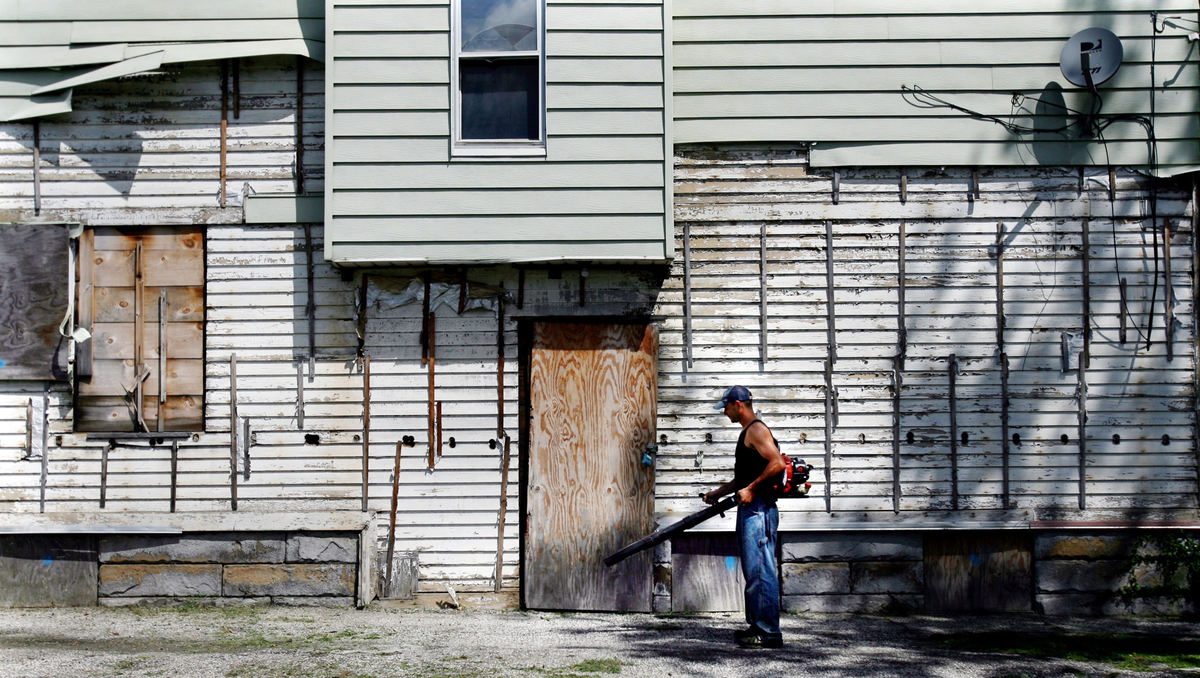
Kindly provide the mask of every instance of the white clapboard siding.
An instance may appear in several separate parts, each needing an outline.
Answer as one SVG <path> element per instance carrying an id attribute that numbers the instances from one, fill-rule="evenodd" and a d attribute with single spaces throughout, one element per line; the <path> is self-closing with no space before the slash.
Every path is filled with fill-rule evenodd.
<path id="1" fill-rule="evenodd" d="M 1051 141 L 1031 135 L 1011 135 L 999 125 L 914 97 L 910 88 L 921 88 L 954 105 L 1026 127 L 1056 128 L 1071 121 L 1056 116 L 1055 101 L 1077 111 L 1091 108 L 1090 94 L 1066 81 L 1059 69 L 1061 50 L 1073 33 L 1095 25 L 1110 29 L 1123 41 L 1123 64 L 1113 79 L 1101 85 L 1104 114 L 1149 115 L 1152 110 L 1162 172 L 1174 174 L 1197 164 L 1194 99 L 1200 81 L 1184 67 L 1191 57 L 1195 7 L 1186 2 L 1089 1 L 1046 5 L 994 1 L 970 4 L 896 3 L 879 0 L 821 5 L 779 2 L 731 3 L 688 0 L 672 3 L 674 141 L 681 143 L 780 140 L 815 142 L 811 160 L 814 166 L 1075 165 L 1149 165 L 1143 128 L 1119 121 L 1104 130 L 1104 145 L 1093 139 Z M 1164 25 L 1167 16 L 1186 17 Z"/>
<path id="2" fill-rule="evenodd" d="M 96 223 L 167 223 L 179 213 L 221 212 L 221 110 L 220 63 L 211 61 L 165 66 L 160 71 L 80 86 L 74 90 L 72 112 L 39 122 L 39 167 L 40 217 Z M 298 190 L 296 141 L 297 107 L 296 57 L 257 57 L 238 60 L 239 79 L 236 116 L 231 77 L 227 116 L 226 205 L 230 220 L 240 220 L 242 200 L 249 193 L 289 193 Z M 0 124 L 0 208 L 18 219 L 34 216 L 33 129 L 32 122 Z M 319 63 L 305 62 L 303 190 L 322 191 L 324 176 L 323 138 L 324 74 Z M 139 222 L 116 215 L 119 209 L 142 213 Z"/>
<path id="3" fill-rule="evenodd" d="M 905 320 L 907 347 L 899 416 L 900 511 L 952 508 L 948 364 L 951 353 L 957 357 L 956 391 L 957 455 L 959 509 L 1003 508 L 1001 391 L 997 331 L 997 240 L 1002 239 L 1009 412 L 1009 457 L 1010 507 L 1018 509 L 1079 508 L 1078 369 L 1063 370 L 1060 338 L 1084 328 L 1082 231 L 1088 228 L 1091 345 L 1088 381 L 1085 501 L 1089 508 L 1195 506 L 1194 352 L 1191 219 L 1185 191 L 1162 189 L 1159 214 L 1172 224 L 1172 282 L 1176 313 L 1173 359 L 1168 360 L 1163 341 L 1161 243 L 1157 278 L 1145 183 L 1119 169 L 1116 200 L 1109 205 L 1107 172 L 1088 171 L 1081 192 L 1078 175 L 1068 170 L 993 170 L 981 173 L 978 197 L 968 195 L 969 171 L 912 172 L 907 178 L 906 204 L 901 204 L 898 170 L 843 170 L 837 206 L 832 204 L 831 171 L 811 169 L 792 148 L 745 147 L 677 153 L 677 235 L 690 234 L 691 367 L 684 364 L 682 257 L 659 297 L 658 312 L 665 316 L 661 339 L 660 432 L 668 438 L 660 453 L 658 511 L 688 511 L 688 497 L 727 478 L 737 428 L 726 427 L 710 405 L 730 383 L 746 384 L 785 450 L 815 463 L 812 498 L 784 503 L 784 526 L 804 523 L 804 513 L 824 512 L 826 492 L 833 511 L 890 511 L 893 507 L 893 366 L 898 344 L 898 249 L 901 220 L 905 226 Z M 825 481 L 825 361 L 829 358 L 826 223 L 833 232 L 833 293 L 837 354 L 831 371 L 838 402 L 829 485 Z M 766 233 L 767 360 L 761 361 L 761 236 Z M 1121 345 L 1119 278 L 1128 282 L 1128 337 Z M 1137 339 L 1151 321 L 1154 332 L 1150 349 Z M 954 215 L 933 206 L 957 206 Z"/>
<path id="4" fill-rule="evenodd" d="M 670 254 L 668 175 L 663 163 L 667 149 L 663 3 L 623 1 L 548 4 L 545 17 L 545 155 L 519 158 L 453 156 L 452 131 L 451 4 L 442 0 L 433 2 L 332 3 L 329 8 L 328 156 L 327 172 L 332 190 L 326 199 L 327 253 L 332 261 L 356 264 L 387 262 L 488 262 L 586 260 L 665 260 Z M 529 221 L 512 229 L 513 220 Z"/>

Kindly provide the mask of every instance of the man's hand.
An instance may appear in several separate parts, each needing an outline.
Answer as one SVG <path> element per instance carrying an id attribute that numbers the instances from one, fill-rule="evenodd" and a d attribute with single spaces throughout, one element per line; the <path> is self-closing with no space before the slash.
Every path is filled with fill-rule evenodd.
<path id="1" fill-rule="evenodd" d="M 750 487 L 746 487 L 738 490 L 737 495 L 738 504 L 743 505 L 751 503 L 755 496 L 753 491 Z"/>
<path id="2" fill-rule="evenodd" d="M 712 497 L 712 493 L 711 492 L 707 493 L 702 493 L 700 496 L 702 500 L 707 504 L 711 505 L 716 503 L 716 499 Z"/>

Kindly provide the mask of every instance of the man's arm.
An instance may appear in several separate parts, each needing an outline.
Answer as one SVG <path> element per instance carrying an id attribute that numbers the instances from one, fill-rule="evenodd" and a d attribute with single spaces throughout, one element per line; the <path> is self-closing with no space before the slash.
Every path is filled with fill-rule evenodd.
<path id="1" fill-rule="evenodd" d="M 752 426 L 747 430 L 746 443 L 768 462 L 761 474 L 747 486 L 738 490 L 737 494 L 739 504 L 746 504 L 751 502 L 756 495 L 760 486 L 779 475 L 785 469 L 785 463 L 779 450 L 768 430 L 767 426 Z"/>

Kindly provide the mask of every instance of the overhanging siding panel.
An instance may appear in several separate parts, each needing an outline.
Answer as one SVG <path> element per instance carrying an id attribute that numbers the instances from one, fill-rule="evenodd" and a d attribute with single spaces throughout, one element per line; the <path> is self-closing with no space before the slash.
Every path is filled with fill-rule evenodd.
<path id="1" fill-rule="evenodd" d="M 1161 171 L 1171 175 L 1199 163 L 1195 112 L 1200 90 L 1187 33 L 1197 11 L 1186 3 L 1102 2 L 1037 5 L 1002 3 L 953 7 L 906 3 L 902 8 L 871 0 L 811 11 L 780 3 L 727 4 L 697 0 L 673 5 L 675 141 L 680 142 L 748 142 L 771 140 L 815 143 L 811 160 L 816 166 L 891 165 L 1151 165 L 1146 152 L 1147 132 L 1138 124 L 1116 123 L 1104 131 L 1108 151 L 1094 139 L 1080 139 L 1074 128 L 1069 135 L 1012 135 L 992 122 L 971 119 L 951 109 L 922 107 L 900 87 L 916 85 L 955 104 L 1022 125 L 1056 128 L 1073 121 L 1058 114 L 1034 118 L 1039 97 L 1052 102 L 1065 87 L 1066 105 L 1076 111 L 1089 109 L 1088 97 L 1062 77 L 1057 66 L 1062 48 L 1069 36 L 1091 25 L 1111 29 L 1123 40 L 1125 62 L 1115 78 L 1101 86 L 1106 114 L 1148 115 L 1154 107 Z M 1159 12 L 1161 34 L 1155 36 L 1150 12 Z M 1150 95 L 1152 67 L 1157 82 L 1153 107 Z M 1164 29 L 1162 21 L 1167 15 L 1183 17 Z M 932 153 L 920 144 L 941 143 Z"/>
<path id="2" fill-rule="evenodd" d="M 544 158 L 458 158 L 451 156 L 450 3 L 378 3 L 369 7 L 331 1 L 328 30 L 330 35 L 328 171 L 338 179 L 327 201 L 327 254 L 333 261 L 494 261 L 626 259 L 663 260 L 666 255 L 666 181 L 665 177 L 663 15 L 659 2 L 550 3 L 546 12 L 546 149 Z M 514 226 L 513 218 L 533 217 L 528 227 Z M 436 239 L 420 228 L 436 222 Z"/>

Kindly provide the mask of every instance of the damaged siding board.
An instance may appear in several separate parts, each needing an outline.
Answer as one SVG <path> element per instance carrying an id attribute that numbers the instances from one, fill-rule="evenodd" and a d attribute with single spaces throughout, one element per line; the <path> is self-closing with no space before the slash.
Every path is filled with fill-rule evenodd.
<path id="1" fill-rule="evenodd" d="M 200 62 L 167 67 L 155 73 L 82 86 L 74 90 L 74 112 L 41 123 L 41 216 L 66 220 L 119 224 L 240 220 L 243 195 L 295 192 L 296 101 L 295 58 L 262 57 L 240 60 L 240 116 L 228 118 L 227 190 L 229 210 L 220 210 L 220 70 L 218 62 Z M 0 124 L 0 213 L 8 220 L 33 217 L 32 130 L 28 123 Z M 305 67 L 304 124 L 305 190 L 319 192 L 323 185 L 323 74 L 317 64 Z"/>
<path id="2" fill-rule="evenodd" d="M 369 6 L 334 2 L 330 9 L 329 172 L 334 190 L 326 204 L 327 256 L 341 262 L 506 261 L 618 259 L 663 260 L 667 255 L 667 184 L 665 176 L 663 13 L 661 2 L 613 2 L 578 4 L 549 3 L 546 9 L 545 157 L 514 159 L 450 157 L 450 4 L 379 3 Z M 538 227 L 513 230 L 507 214 L 527 217 Z M 428 231 L 430 223 L 442 238 L 415 240 L 409 234 Z"/>
<path id="3" fill-rule="evenodd" d="M 1191 106 L 1200 80 L 1188 68 L 1192 47 L 1186 21 L 1195 21 L 1195 6 L 1186 2 L 1092 2 L 1034 8 L 1007 2 L 976 3 L 968 8 L 868 2 L 815 9 L 780 3 L 726 4 L 681 2 L 673 6 L 674 139 L 679 143 L 750 142 L 767 139 L 799 139 L 814 143 L 813 166 L 1082 165 L 1148 166 L 1145 130 L 1139 125 L 1119 121 L 1104 130 L 1105 151 L 1093 138 L 1080 139 L 1075 127 L 1066 134 L 1011 134 L 999 125 L 921 99 L 901 87 L 920 88 L 958 106 L 1023 126 L 1054 130 L 1075 121 L 1046 108 L 1065 105 L 1074 112 L 1091 108 L 1090 94 L 1066 81 L 1059 70 L 1060 53 L 1069 37 L 1089 26 L 1105 26 L 1121 39 L 1124 51 L 1123 67 L 1105 84 L 1102 114 L 1155 115 L 1153 122 L 1162 172 L 1172 175 L 1198 163 L 1195 142 L 1200 135 Z M 1185 17 L 1184 23 L 1163 26 L 1166 15 Z M 1152 14 L 1158 14 L 1158 35 Z"/>
<path id="4" fill-rule="evenodd" d="M 807 167 L 803 152 L 752 146 L 713 151 L 688 147 L 676 157 L 678 233 L 687 220 L 691 235 L 691 302 L 694 363 L 682 380 L 683 341 L 681 271 L 667 281 L 657 311 L 667 317 L 662 336 L 659 430 L 671 441 L 660 453 L 658 512 L 687 511 L 696 490 L 727 480 L 736 430 L 716 430 L 704 407 L 724 384 L 745 382 L 786 452 L 817 462 L 823 458 L 824 419 L 823 364 L 827 354 L 824 219 L 832 219 L 837 354 L 833 379 L 838 398 L 830 488 L 814 473 L 814 497 L 830 491 L 833 511 L 890 511 L 892 498 L 890 376 L 898 344 L 898 223 L 906 223 L 905 312 L 907 343 L 900 423 L 900 510 L 905 513 L 947 510 L 956 489 L 961 509 L 1002 509 L 996 262 L 998 224 L 1003 226 L 1005 346 L 1009 359 L 1010 432 L 1021 441 L 1010 446 L 1011 498 L 1015 509 L 1075 508 L 1079 490 L 1077 368 L 1063 369 L 1062 336 L 1083 333 L 1082 228 L 1089 228 L 1091 325 L 1085 489 L 1089 508 L 1195 507 L 1195 460 L 1186 456 L 1194 440 L 1190 232 L 1173 229 L 1172 285 L 1177 309 L 1173 360 L 1167 360 L 1162 323 L 1162 261 L 1155 272 L 1153 235 L 1144 180 L 1119 171 L 1116 202 L 1109 206 L 1106 173 L 1089 172 L 1083 194 L 1072 170 L 993 170 L 982 174 L 980 195 L 966 212 L 967 169 L 909 174 L 907 206 L 899 202 L 895 171 L 863 169 L 843 173 L 839 205 L 829 205 L 830 175 Z M 765 220 L 769 359 L 764 372 L 759 369 L 758 237 Z M 1143 332 L 1153 323 L 1153 344 L 1146 350 L 1144 338 L 1119 343 L 1121 278 L 1128 282 L 1128 315 Z M 949 355 L 956 355 L 957 488 L 950 460 Z M 1159 192 L 1159 215 L 1177 224 L 1190 208 L 1183 191 L 1167 188 Z M 802 514 L 825 508 L 819 500 L 784 505 L 784 525 L 803 523 Z M 1039 193 L 1032 210 L 1027 191 Z"/>

